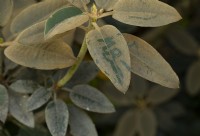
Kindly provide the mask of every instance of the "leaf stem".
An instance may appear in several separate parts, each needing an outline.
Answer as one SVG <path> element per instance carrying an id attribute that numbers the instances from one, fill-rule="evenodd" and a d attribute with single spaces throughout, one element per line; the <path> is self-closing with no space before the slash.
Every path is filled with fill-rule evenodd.
<path id="1" fill-rule="evenodd" d="M 87 51 L 87 46 L 85 37 L 82 45 L 82 46 L 78 55 L 76 63 L 71 67 L 63 78 L 59 80 L 56 86 L 56 88 L 60 88 L 62 87 L 70 80 L 77 70 L 85 55 Z"/>

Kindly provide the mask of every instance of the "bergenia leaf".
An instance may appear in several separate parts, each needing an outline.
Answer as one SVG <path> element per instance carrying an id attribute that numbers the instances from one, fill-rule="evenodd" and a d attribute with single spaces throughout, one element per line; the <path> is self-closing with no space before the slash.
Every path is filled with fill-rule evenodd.
<path id="1" fill-rule="evenodd" d="M 138 26 L 149 27 L 154 27 L 166 25 L 177 21 L 181 19 L 181 17 L 177 11 L 172 7 L 160 1 L 156 0 L 119 0 L 114 7 L 114 9 L 113 18 L 117 20 L 126 24 Z"/>
<path id="2" fill-rule="evenodd" d="M 78 85 L 74 87 L 73 88 L 71 93 L 70 91 L 70 97 L 73 103 L 82 108 L 86 110 L 101 113 L 111 113 L 115 111 L 115 109 L 111 102 L 107 99 L 105 95 L 100 92 L 100 91 L 95 88 L 88 85 Z"/>
<path id="3" fill-rule="evenodd" d="M 118 29 L 113 26 L 109 25 L 105 25 L 98 30 L 93 30 L 89 32 L 86 36 L 86 40 L 88 47 L 88 49 L 93 59 L 96 64 L 100 69 L 111 81 L 117 89 L 124 93 L 126 92 L 128 88 L 130 83 L 131 73 L 129 67 L 130 69 L 130 56 L 129 51 L 126 40 L 125 40 L 123 36 Z"/>
<path id="4" fill-rule="evenodd" d="M 42 44 L 30 45 L 24 45 L 17 43 L 14 45 L 9 46 L 4 52 L 7 57 L 14 62 L 23 66 L 29 67 L 32 68 L 47 70 L 58 69 L 65 68 L 73 65 L 74 64 L 76 59 L 75 58 L 72 51 L 71 47 L 61 40 L 57 39 L 59 40 L 49 41 Z"/>
<path id="5" fill-rule="evenodd" d="M 69 116 L 68 108 L 66 104 L 61 100 L 57 100 L 49 102 L 46 108 L 45 113 L 45 117 L 48 128 L 52 135 L 53 136 L 65 136 L 67 131 Z"/>
<path id="6" fill-rule="evenodd" d="M 83 24 L 89 20 L 89 16 L 82 12 L 79 8 L 75 7 L 66 7 L 62 8 L 53 13 L 53 15 L 48 18 L 48 19 L 45 26 L 45 38 L 47 39 L 52 37 L 58 34 L 63 33 L 67 31 L 71 30 Z"/>
<path id="7" fill-rule="evenodd" d="M 0 84 L 0 121 L 2 121 L 4 123 L 6 120 L 8 112 L 9 102 L 9 98 L 7 90 L 4 86 Z"/>
<path id="8" fill-rule="evenodd" d="M 124 34 L 125 38 L 127 41 L 130 52 L 131 60 L 131 71 L 136 74 L 150 81 L 157 83 L 166 87 L 173 88 L 179 88 L 179 81 L 178 77 L 171 67 L 165 60 L 153 47 L 143 40 L 137 37 L 130 34 Z"/>

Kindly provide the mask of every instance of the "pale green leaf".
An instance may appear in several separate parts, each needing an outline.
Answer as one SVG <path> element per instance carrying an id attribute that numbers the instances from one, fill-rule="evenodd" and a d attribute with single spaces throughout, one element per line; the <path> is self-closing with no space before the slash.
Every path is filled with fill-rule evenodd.
<path id="1" fill-rule="evenodd" d="M 73 106 L 69 106 L 69 113 L 70 119 L 69 117 L 70 133 L 74 136 L 98 136 L 96 129 L 94 124 L 88 115 L 84 112 L 77 108 Z"/>
<path id="2" fill-rule="evenodd" d="M 53 136 L 65 136 L 67 131 L 69 116 L 67 105 L 61 100 L 57 100 L 49 102 L 46 108 L 45 113 L 45 118 L 48 128 L 52 135 Z"/>
<path id="3" fill-rule="evenodd" d="M 113 9 L 114 5 L 120 0 L 95 0 L 96 5 L 102 9 L 104 9 L 108 11 Z"/>
<path id="4" fill-rule="evenodd" d="M 9 20 L 12 14 L 13 8 L 13 0 L 0 0 L 0 26 L 2 26 L 6 25 L 6 24 Z"/>
<path id="5" fill-rule="evenodd" d="M 188 94 L 193 95 L 193 96 L 199 93 L 200 89 L 200 75 L 199 77 L 200 73 L 200 61 L 195 62 L 191 67 L 190 67 L 186 77 L 186 85 Z"/>
<path id="6" fill-rule="evenodd" d="M 34 127 L 34 116 L 32 112 L 28 112 L 25 105 L 28 98 L 29 97 L 25 95 L 23 96 L 19 94 L 12 91 L 10 91 L 9 94 L 10 97 L 9 102 L 9 111 L 12 116 L 20 122 L 25 125 L 32 128 Z"/>
<path id="7" fill-rule="evenodd" d="M 111 102 L 107 99 L 105 95 L 100 92 L 100 91 L 95 88 L 88 85 L 78 85 L 74 87 L 73 88 L 71 94 L 70 92 L 70 97 L 73 103 L 82 108 L 86 110 L 101 113 L 111 113 L 115 111 L 115 109 Z"/>
<path id="8" fill-rule="evenodd" d="M 27 101 L 26 106 L 27 110 L 30 111 L 34 110 L 40 107 L 46 103 L 51 97 L 52 95 L 52 91 L 43 87 L 41 87 L 35 91 Z"/>
<path id="9" fill-rule="evenodd" d="M 52 37 L 58 34 L 60 34 L 73 29 L 83 24 L 89 20 L 89 16 L 83 13 L 79 8 L 75 7 L 65 7 L 63 8 L 62 8 L 53 13 L 53 15 L 49 17 L 46 23 L 45 28 L 45 38 L 47 39 Z"/>
<path id="10" fill-rule="evenodd" d="M 89 0 L 66 0 L 68 1 L 75 6 L 80 8 L 83 7 L 83 4 L 87 4 L 86 5 L 91 1 Z"/>
<path id="11" fill-rule="evenodd" d="M 19 14 L 15 17 L 11 25 L 11 32 L 14 33 L 18 33 L 20 32 L 26 28 L 34 24 L 43 20 L 47 19 L 50 14 L 54 12 L 57 9 L 67 4 L 68 2 L 65 0 L 48 0 L 46 1 L 37 3 L 32 5 L 25 9 Z"/>
<path id="12" fill-rule="evenodd" d="M 2 85 L 0 83 L 0 122 L 1 120 L 4 124 L 5 123 L 7 116 L 8 112 L 9 100 L 7 89 Z"/>
<path id="13" fill-rule="evenodd" d="M 39 69 L 49 70 L 54 69 L 59 69 L 68 67 L 73 65 L 76 59 L 75 58 L 72 51 L 70 46 L 65 43 L 61 40 L 53 40 L 55 41 L 50 41 L 43 43 L 45 44 L 31 45 L 24 45 L 17 43 L 6 48 L 5 52 L 4 52 L 7 57 L 14 62 L 21 65 L 28 67 Z"/>
<path id="14" fill-rule="evenodd" d="M 172 89 L 171 89 L 164 87 L 160 86 L 156 86 L 152 88 L 151 88 L 147 97 L 146 100 L 148 102 L 151 104 L 155 105 L 163 103 L 170 100 L 172 98 L 180 91 Z"/>
<path id="15" fill-rule="evenodd" d="M 131 60 L 131 71 L 136 74 L 150 81 L 157 83 L 166 87 L 173 88 L 179 88 L 179 81 L 178 77 L 171 67 L 159 53 L 150 45 L 146 42 L 139 38 L 130 34 L 124 34 L 125 38 L 127 41 L 130 52 Z"/>
<path id="16" fill-rule="evenodd" d="M 114 7 L 114 9 L 113 18 L 117 20 L 126 24 L 139 26 L 148 27 L 154 27 L 166 25 L 177 21 L 181 19 L 181 17 L 177 11 L 172 7 L 160 1 L 156 0 L 120 0 Z"/>
<path id="17" fill-rule="evenodd" d="M 29 80 L 18 80 L 14 82 L 10 85 L 10 87 L 11 89 L 16 92 L 21 93 L 32 93 L 37 89 L 39 88 L 39 84 L 36 83 L 36 82 Z"/>
<path id="18" fill-rule="evenodd" d="M 93 59 L 96 64 L 100 69 L 111 81 L 117 89 L 124 93 L 126 92 L 128 88 L 130 83 L 131 73 L 129 67 L 130 69 L 130 59 L 129 50 L 126 41 L 123 36 L 118 29 L 113 26 L 110 25 L 106 25 L 102 27 L 101 26 L 100 30 L 93 30 L 89 32 L 86 36 L 86 40 L 88 47 L 88 49 Z"/>

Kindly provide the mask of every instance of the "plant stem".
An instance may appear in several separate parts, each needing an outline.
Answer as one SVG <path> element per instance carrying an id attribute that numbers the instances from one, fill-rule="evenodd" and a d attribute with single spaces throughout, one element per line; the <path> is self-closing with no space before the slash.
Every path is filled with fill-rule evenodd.
<path id="1" fill-rule="evenodd" d="M 85 55 L 87 51 L 87 48 L 86 39 L 84 39 L 82 46 L 78 55 L 76 63 L 71 67 L 63 78 L 59 80 L 56 86 L 57 88 L 61 88 L 62 87 L 70 80 L 77 70 Z"/>

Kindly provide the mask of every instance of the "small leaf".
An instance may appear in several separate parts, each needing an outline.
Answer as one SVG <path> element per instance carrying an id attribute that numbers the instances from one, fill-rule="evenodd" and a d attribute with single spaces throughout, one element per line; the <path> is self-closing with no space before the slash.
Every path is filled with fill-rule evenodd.
<path id="1" fill-rule="evenodd" d="M 166 25 L 177 21 L 181 19 L 181 17 L 177 11 L 172 7 L 160 1 L 156 0 L 119 0 L 115 6 L 114 9 L 113 18 L 117 20 L 126 24 L 139 26 L 148 27 L 154 27 Z"/>
<path id="2" fill-rule="evenodd" d="M 98 136 L 96 129 L 94 124 L 88 115 L 84 112 L 77 108 L 73 106 L 69 106 L 69 116 L 70 116 L 69 120 L 70 130 L 71 128 L 70 133 L 74 136 Z"/>
<path id="3" fill-rule="evenodd" d="M 51 90 L 47 89 L 43 87 L 41 87 L 35 91 L 27 101 L 27 105 L 26 107 L 28 111 L 31 111 L 36 109 L 40 107 L 44 104 L 50 99 L 52 94 Z"/>
<path id="4" fill-rule="evenodd" d="M 108 11 L 113 9 L 114 5 L 120 0 L 95 0 L 96 5 L 99 7 Z"/>
<path id="5" fill-rule="evenodd" d="M 9 99 L 8 95 L 7 90 L 4 86 L 0 84 L 0 122 L 1 120 L 4 124 L 5 123 L 7 116 L 8 113 Z"/>
<path id="6" fill-rule="evenodd" d="M 45 26 L 45 38 L 48 39 L 58 34 L 60 34 L 73 29 L 83 24 L 89 20 L 89 16 L 83 13 L 79 8 L 73 7 L 65 7 L 61 9 L 60 9 L 53 13 L 53 15 L 48 18 L 48 19 Z"/>
<path id="7" fill-rule="evenodd" d="M 48 41 L 42 44 L 30 45 L 24 45 L 17 43 L 14 45 L 7 47 L 4 53 L 8 58 L 14 62 L 23 66 L 29 67 L 32 68 L 47 70 L 58 69 L 65 68 L 73 65 L 75 61 L 75 58 L 72 51 L 70 46 L 65 43 L 61 40 L 56 40 L 52 41 Z"/>
<path id="8" fill-rule="evenodd" d="M 11 84 L 10 87 L 13 91 L 20 93 L 32 93 L 37 89 L 39 88 L 39 84 L 37 84 L 37 83 L 30 80 L 17 80 L 17 81 Z"/>
<path id="9" fill-rule="evenodd" d="M 93 30 L 89 32 L 86 36 L 86 40 L 88 47 L 88 49 L 93 59 L 96 64 L 100 69 L 111 81 L 117 89 L 124 93 L 126 92 L 129 86 L 130 82 L 131 74 L 129 70 L 130 66 L 130 59 L 129 50 L 126 42 L 124 38 L 118 29 L 113 26 L 109 25 L 106 25 L 102 27 L 101 26 L 100 30 Z"/>
<path id="10" fill-rule="evenodd" d="M 25 29 L 26 28 L 38 22 L 42 21 L 46 19 L 57 9 L 67 4 L 67 1 L 65 0 L 45 0 L 47 1 L 40 2 L 32 5 L 25 9 L 19 14 L 16 16 L 12 22 L 11 27 L 11 32 L 14 33 L 18 33 Z"/>
<path id="11" fill-rule="evenodd" d="M 24 128 L 26 127 L 20 128 L 19 132 L 17 136 L 51 136 L 49 132 L 47 132 L 46 128 L 40 125 L 38 125 L 34 128 Z"/>
<path id="12" fill-rule="evenodd" d="M 175 90 L 160 86 L 156 86 L 151 89 L 150 90 L 148 95 L 146 99 L 147 102 L 149 102 L 154 105 L 156 104 L 160 104 L 170 100 L 172 98 L 180 91 L 176 90 Z"/>
<path id="13" fill-rule="evenodd" d="M 66 105 L 62 100 L 55 100 L 57 101 L 53 101 L 49 102 L 46 108 L 45 113 L 45 117 L 48 128 L 53 136 L 65 136 L 67 131 L 69 115 L 67 106 Z"/>
<path id="14" fill-rule="evenodd" d="M 73 103 L 82 108 L 86 110 L 95 112 L 104 113 L 111 113 L 115 111 L 115 110 L 113 106 L 109 100 L 98 90 L 95 88 L 88 85 L 78 85 L 74 87 L 73 86 L 73 90 L 70 94 L 70 97 Z"/>
<path id="15" fill-rule="evenodd" d="M 26 95 L 23 96 L 19 94 L 12 91 L 9 92 L 10 99 L 9 104 L 9 108 L 10 114 L 20 122 L 25 125 L 32 128 L 34 127 L 34 116 L 32 112 L 28 112 L 25 107 L 26 102 L 28 98 Z"/>
<path id="16" fill-rule="evenodd" d="M 130 34 L 124 34 L 125 38 L 127 41 L 130 52 L 131 60 L 131 71 L 136 74 L 150 81 L 157 83 L 166 87 L 173 88 L 179 88 L 179 80 L 176 74 L 171 67 L 157 51 L 150 45 L 146 42 L 139 38 Z"/>
<path id="17" fill-rule="evenodd" d="M 186 85 L 188 94 L 192 95 L 193 96 L 197 94 L 198 92 L 199 94 L 200 88 L 200 75 L 199 77 L 200 73 L 200 61 L 195 62 L 191 67 L 190 67 L 186 77 Z"/>
<path id="18" fill-rule="evenodd" d="M 37 23 L 27 28 L 19 34 L 19 35 L 16 40 L 18 42 L 22 44 L 27 45 L 40 44 L 44 42 L 45 41 L 44 36 L 45 21 L 44 21 Z"/>
<path id="19" fill-rule="evenodd" d="M 75 6 L 80 8 L 83 7 L 83 3 L 86 4 L 87 4 L 91 1 L 89 0 L 66 0 L 68 1 Z"/>
<path id="20" fill-rule="evenodd" d="M 13 8 L 13 0 L 0 0 L 0 26 L 2 26 L 6 25 L 6 24 L 9 20 L 12 14 Z"/>

